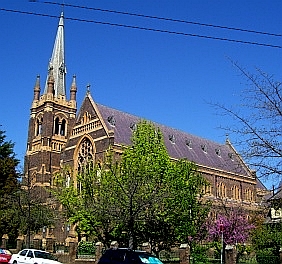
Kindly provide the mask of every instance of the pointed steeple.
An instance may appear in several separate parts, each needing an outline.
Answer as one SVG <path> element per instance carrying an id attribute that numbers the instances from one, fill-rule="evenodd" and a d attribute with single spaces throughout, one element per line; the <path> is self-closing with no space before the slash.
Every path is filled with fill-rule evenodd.
<path id="1" fill-rule="evenodd" d="M 36 82 L 34 88 L 34 99 L 32 100 L 36 101 L 39 100 L 40 94 L 40 77 L 41 76 L 37 75 Z"/>
<path id="2" fill-rule="evenodd" d="M 66 84 L 65 80 L 66 70 L 64 52 L 64 28 L 63 13 L 61 13 L 58 28 L 54 45 L 51 59 L 50 60 L 48 70 L 52 69 L 53 73 L 54 83 L 54 94 L 57 98 L 58 95 L 66 95 Z M 48 89 L 48 75 L 47 78 L 45 86 L 44 93 L 45 94 L 46 94 Z"/>

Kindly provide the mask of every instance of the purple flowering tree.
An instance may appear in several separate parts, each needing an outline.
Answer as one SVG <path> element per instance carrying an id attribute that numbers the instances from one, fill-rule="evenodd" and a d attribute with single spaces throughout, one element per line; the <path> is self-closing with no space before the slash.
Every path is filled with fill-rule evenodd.
<path id="1" fill-rule="evenodd" d="M 239 210 L 235 209 L 230 209 L 228 215 L 219 214 L 216 220 L 208 225 L 208 239 L 211 241 L 220 241 L 222 237 L 222 231 L 223 233 L 223 238 L 224 244 L 235 245 L 238 243 L 245 243 L 248 239 L 250 234 L 250 230 L 254 229 L 254 225 L 250 224 L 247 219 L 245 214 Z"/>

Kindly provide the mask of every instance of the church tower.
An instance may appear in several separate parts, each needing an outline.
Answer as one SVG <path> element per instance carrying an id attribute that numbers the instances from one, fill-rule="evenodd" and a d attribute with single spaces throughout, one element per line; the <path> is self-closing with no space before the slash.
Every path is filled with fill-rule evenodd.
<path id="1" fill-rule="evenodd" d="M 77 108 L 76 103 L 76 94 L 77 90 L 75 77 L 74 75 L 70 90 L 70 100 L 66 99 L 66 70 L 64 52 L 64 21 L 62 13 L 60 18 L 55 41 L 51 58 L 49 62 L 47 78 L 43 92 L 41 96 L 40 78 L 38 75 L 34 87 L 34 94 L 31 108 L 28 132 L 27 149 L 25 159 L 24 177 L 25 185 L 31 188 L 41 190 L 36 194 L 44 201 L 48 196 L 46 189 L 51 186 L 52 175 L 60 170 L 61 153 L 65 146 L 75 122 Z"/>

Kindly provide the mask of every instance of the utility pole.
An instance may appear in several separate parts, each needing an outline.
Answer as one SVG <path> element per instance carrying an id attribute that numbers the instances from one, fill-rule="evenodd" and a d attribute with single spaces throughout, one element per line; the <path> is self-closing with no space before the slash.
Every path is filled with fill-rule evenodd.
<path id="1" fill-rule="evenodd" d="M 28 202 L 28 218 L 27 225 L 28 223 L 27 234 L 27 248 L 30 248 L 30 223 L 31 211 L 30 194 L 30 190 L 31 186 L 29 185 L 31 185 L 30 178 L 29 165 L 28 168 L 28 198 L 27 196 Z"/>
<path id="2" fill-rule="evenodd" d="M 224 254 L 224 227 L 223 223 L 220 223 L 219 227 L 221 232 L 221 264 L 225 263 L 224 262 L 224 258 L 223 260 Z"/>

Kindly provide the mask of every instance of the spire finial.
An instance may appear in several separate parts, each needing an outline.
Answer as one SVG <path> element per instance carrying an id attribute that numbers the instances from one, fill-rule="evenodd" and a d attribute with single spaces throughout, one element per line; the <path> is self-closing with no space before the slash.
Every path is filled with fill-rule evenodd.
<path id="1" fill-rule="evenodd" d="M 230 144 L 229 134 L 227 132 L 226 134 L 226 138 L 225 142 L 228 144 Z"/>
<path id="2" fill-rule="evenodd" d="M 87 87 L 87 95 L 90 94 L 90 88 L 91 86 L 88 82 Z"/>
<path id="3" fill-rule="evenodd" d="M 76 75 L 74 74 L 73 76 L 72 83 L 71 87 L 76 89 Z"/>
<path id="4" fill-rule="evenodd" d="M 40 89 L 40 76 L 39 73 L 36 77 L 36 81 L 34 89 L 35 87 L 35 89 L 38 88 Z"/>

